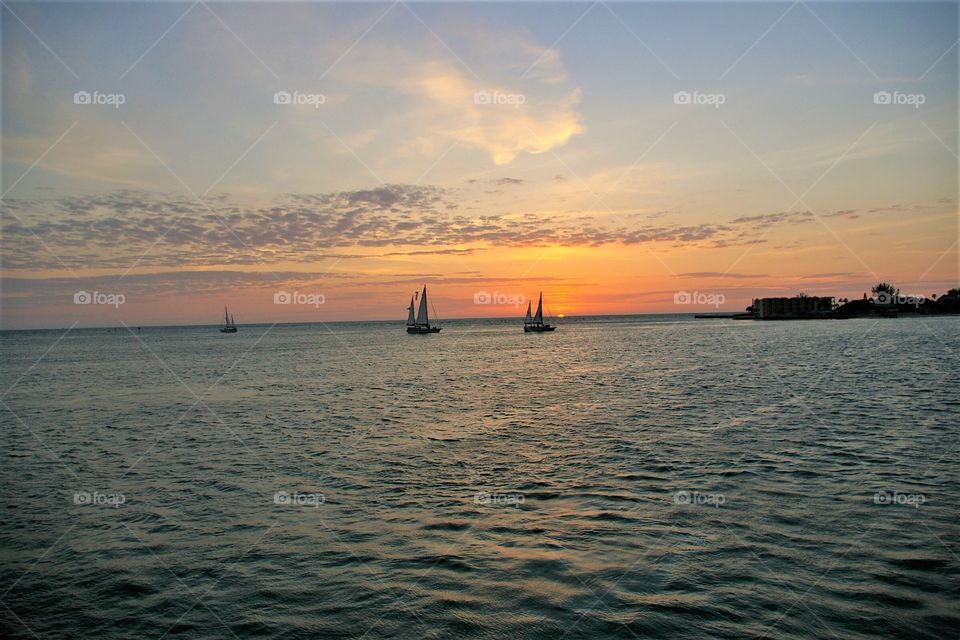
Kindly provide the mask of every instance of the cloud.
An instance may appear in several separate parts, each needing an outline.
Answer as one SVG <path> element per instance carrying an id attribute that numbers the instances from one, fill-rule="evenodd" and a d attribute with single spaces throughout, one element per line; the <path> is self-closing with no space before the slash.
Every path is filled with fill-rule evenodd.
<path id="1" fill-rule="evenodd" d="M 808 211 L 786 211 L 774 213 L 739 217 L 731 221 L 734 224 L 749 224 L 758 229 L 762 229 L 773 226 L 783 222 L 797 223 L 800 222 L 806 222 L 813 219 L 813 213 Z"/>
<path id="2" fill-rule="evenodd" d="M 801 279 L 809 279 L 811 280 L 827 278 L 860 278 L 870 275 L 862 272 L 827 272 L 825 273 L 819 273 L 797 276 Z"/>
<path id="3" fill-rule="evenodd" d="M 631 245 L 652 242 L 687 244 L 737 237 L 732 226 L 720 224 L 615 226 L 587 217 L 522 214 L 470 213 L 462 210 L 458 191 L 418 185 L 388 185 L 376 188 L 313 194 L 284 194 L 256 205 L 242 205 L 226 197 L 214 198 L 206 205 L 188 197 L 133 190 L 122 190 L 90 195 L 11 199 L 4 202 L 2 266 L 8 269 L 60 268 L 58 257 L 72 268 L 127 269 L 136 264 L 140 267 L 200 268 L 283 263 L 307 263 L 330 259 L 357 259 L 419 255 L 459 255 L 491 247 Z"/>
<path id="4" fill-rule="evenodd" d="M 381 257 L 402 256 L 436 255 L 471 255 L 484 249 L 472 248 L 466 249 L 451 249 L 425 250 L 402 252 L 391 252 L 379 254 Z"/>
<path id="5" fill-rule="evenodd" d="M 733 273 L 710 271 L 705 271 L 701 272 L 690 272 L 678 274 L 678 277 L 685 278 L 695 278 L 699 279 L 706 278 L 721 278 L 744 279 L 752 279 L 768 277 L 768 274 L 755 274 Z"/>
<path id="6" fill-rule="evenodd" d="M 484 151 L 496 165 L 507 165 L 522 153 L 543 153 L 564 145 L 574 136 L 585 131 L 578 109 L 581 92 L 571 84 L 558 52 L 546 49 L 524 31 L 513 31 L 508 35 L 501 29 L 487 29 L 477 26 L 471 29 L 449 29 L 457 38 L 470 62 L 452 57 L 446 47 L 440 47 L 427 32 L 422 47 L 412 46 L 410 42 L 393 43 L 386 39 L 367 42 L 339 65 L 334 74 L 339 81 L 398 94 L 391 102 L 404 105 L 404 113 L 382 130 L 394 136 L 403 131 L 430 131 L 432 135 L 418 137 L 412 146 L 447 148 L 451 140 L 463 146 Z"/>
<path id="7" fill-rule="evenodd" d="M 727 222 L 688 224 L 649 221 L 644 215 L 615 218 L 577 214 L 481 213 L 463 204 L 471 199 L 459 190 L 423 185 L 393 184 L 374 188 L 322 193 L 290 193 L 249 204 L 221 195 L 204 204 L 189 197 L 128 189 L 94 194 L 69 196 L 43 195 L 35 199 L 6 199 L 2 205 L 2 268 L 32 270 L 63 268 L 59 260 L 74 269 L 195 268 L 306 264 L 335 259 L 366 260 L 431 255 L 465 255 L 492 248 L 524 248 L 542 246 L 592 247 L 665 243 L 675 247 L 723 248 L 767 242 L 760 234 L 770 225 L 812 223 L 812 212 L 782 212 L 737 217 Z"/>

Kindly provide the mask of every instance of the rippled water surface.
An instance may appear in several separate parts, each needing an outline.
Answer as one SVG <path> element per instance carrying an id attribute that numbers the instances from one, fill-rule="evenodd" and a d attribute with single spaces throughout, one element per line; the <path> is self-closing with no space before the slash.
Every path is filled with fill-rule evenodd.
<path id="1" fill-rule="evenodd" d="M 15 332 L 0 335 L 3 447 L 1 633 L 7 637 L 136 638 L 776 638 L 957 637 L 959 621 L 958 445 L 960 318 L 759 323 L 663 316 L 569 321 L 553 334 L 525 336 L 512 321 L 450 322 L 439 336 L 406 336 L 396 324 L 245 326 L 234 336 L 204 328 Z"/>

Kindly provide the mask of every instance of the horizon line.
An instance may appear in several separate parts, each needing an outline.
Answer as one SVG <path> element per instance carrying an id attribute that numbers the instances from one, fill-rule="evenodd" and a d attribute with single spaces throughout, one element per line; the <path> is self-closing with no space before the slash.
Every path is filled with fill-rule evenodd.
<path id="1" fill-rule="evenodd" d="M 44 327 L 0 328 L 0 332 L 35 331 L 94 330 L 98 329 L 173 328 L 208 327 L 216 328 L 221 325 L 215 323 L 189 324 L 129 325 L 100 326 Z M 734 311 L 712 311 L 703 310 L 683 312 L 643 312 L 612 314 L 582 314 L 572 315 L 566 314 L 561 318 L 557 316 L 550 316 L 551 319 L 566 320 L 576 318 L 608 318 L 642 316 L 696 315 L 701 314 L 726 314 L 741 313 Z M 239 327 L 323 324 L 396 323 L 403 326 L 405 320 L 389 319 L 352 319 L 350 320 L 315 320 L 307 321 L 265 322 L 237 323 Z M 522 323 L 523 316 L 512 316 L 463 317 L 442 319 L 441 323 L 451 321 L 455 322 L 493 320 L 516 320 Z"/>

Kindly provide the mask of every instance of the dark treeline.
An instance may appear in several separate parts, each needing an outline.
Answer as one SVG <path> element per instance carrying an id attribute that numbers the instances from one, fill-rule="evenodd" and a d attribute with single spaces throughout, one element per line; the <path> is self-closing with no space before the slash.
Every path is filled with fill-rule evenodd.
<path id="1" fill-rule="evenodd" d="M 914 294 L 902 294 L 900 289 L 889 283 L 879 283 L 871 289 L 871 297 L 865 292 L 861 299 L 850 300 L 845 298 L 839 299 L 835 313 L 837 317 L 895 316 L 903 314 L 921 314 L 926 315 L 949 314 L 960 314 L 960 288 L 952 288 L 942 295 L 933 294 L 929 296 Z"/>

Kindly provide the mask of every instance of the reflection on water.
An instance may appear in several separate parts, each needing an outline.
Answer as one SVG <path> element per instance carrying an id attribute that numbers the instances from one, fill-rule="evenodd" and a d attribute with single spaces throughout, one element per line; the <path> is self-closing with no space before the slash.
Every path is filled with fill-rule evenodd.
<path id="1" fill-rule="evenodd" d="M 73 330 L 32 367 L 60 332 L 2 333 L 2 374 L 4 440 L 2 549 L 3 635 L 19 637 L 319 637 L 595 638 L 600 637 L 944 637 L 958 629 L 957 437 L 959 321 L 955 318 L 767 323 L 708 321 L 668 316 L 568 321 L 554 335 L 523 334 L 515 322 L 450 322 L 439 336 L 408 336 L 391 323 L 245 327 L 234 336 L 203 328 L 145 329 L 141 335 Z"/>

